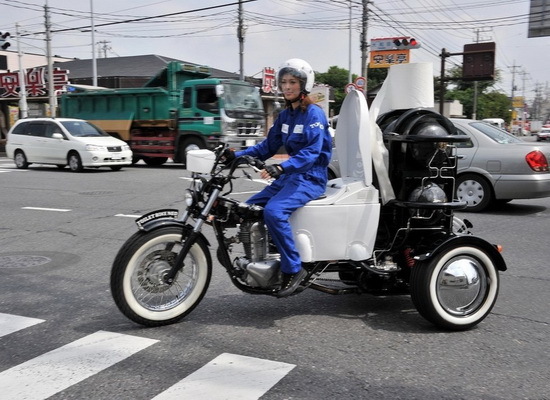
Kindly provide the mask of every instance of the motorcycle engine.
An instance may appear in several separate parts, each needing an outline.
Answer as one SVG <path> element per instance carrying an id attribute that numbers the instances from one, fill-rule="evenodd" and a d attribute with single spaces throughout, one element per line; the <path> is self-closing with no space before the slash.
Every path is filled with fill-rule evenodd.
<path id="1" fill-rule="evenodd" d="M 270 288 L 275 287 L 281 282 L 280 269 L 280 259 L 278 254 L 270 252 L 271 243 L 267 229 L 263 221 L 245 221 L 240 225 L 238 234 L 239 240 L 243 244 L 244 256 L 236 258 L 234 262 L 237 268 L 243 272 L 242 278 L 246 284 L 252 287 Z"/>

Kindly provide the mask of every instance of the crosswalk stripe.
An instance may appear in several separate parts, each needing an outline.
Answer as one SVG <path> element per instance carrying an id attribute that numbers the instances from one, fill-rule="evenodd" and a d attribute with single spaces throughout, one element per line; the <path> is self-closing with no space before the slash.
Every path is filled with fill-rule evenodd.
<path id="1" fill-rule="evenodd" d="M 4 336 L 9 334 L 32 326 L 41 323 L 45 320 L 40 319 L 24 317 L 15 315 L 0 313 L 0 337 Z"/>
<path id="2" fill-rule="evenodd" d="M 262 396 L 273 386 L 293 369 L 296 365 L 232 354 L 223 353 L 204 366 L 155 397 L 151 400 L 183 400 L 187 399 L 230 400 L 257 400 Z"/>
<path id="3" fill-rule="evenodd" d="M 43 400 L 117 363 L 157 342 L 157 340 L 104 331 L 99 331 L 94 333 L 21 364 L 0 373 L 0 387 L 4 398 L 23 400 Z"/>

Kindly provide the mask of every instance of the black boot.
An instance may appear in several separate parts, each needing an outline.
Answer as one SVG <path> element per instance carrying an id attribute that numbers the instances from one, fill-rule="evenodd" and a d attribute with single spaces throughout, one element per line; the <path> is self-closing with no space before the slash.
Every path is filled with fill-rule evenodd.
<path id="1" fill-rule="evenodd" d="M 296 273 L 292 274 L 287 274 L 283 273 L 283 279 L 281 288 L 277 294 L 277 297 L 281 298 L 290 296 L 297 289 L 299 285 L 302 281 L 307 275 L 307 271 L 302 268 Z"/>

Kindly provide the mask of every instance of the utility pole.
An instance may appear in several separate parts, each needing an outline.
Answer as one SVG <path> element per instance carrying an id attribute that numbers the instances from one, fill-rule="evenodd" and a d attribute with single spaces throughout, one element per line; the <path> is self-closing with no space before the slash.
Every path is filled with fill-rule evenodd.
<path id="1" fill-rule="evenodd" d="M 515 119 L 514 113 L 515 114 L 514 101 L 515 91 L 516 89 L 515 84 L 515 80 L 516 68 L 519 68 L 519 66 L 515 65 L 515 60 L 514 63 L 512 67 L 508 67 L 512 69 L 512 79 L 511 98 L 511 102 L 512 116 L 510 124 L 510 131 L 513 132 L 513 123 Z"/>
<path id="2" fill-rule="evenodd" d="M 28 118 L 28 108 L 26 92 L 25 77 L 25 70 L 23 67 L 23 54 L 21 49 L 20 36 L 20 28 L 19 23 L 16 23 L 16 35 L 18 56 L 19 70 L 18 77 L 19 75 L 19 85 L 20 89 L 19 93 L 20 101 L 19 99 L 20 118 Z"/>
<path id="3" fill-rule="evenodd" d="M 107 58 L 107 51 L 111 49 L 111 47 L 107 45 L 112 42 L 104 40 L 97 43 L 100 45 L 99 50 L 103 52 L 103 58 Z"/>
<path id="4" fill-rule="evenodd" d="M 352 30 L 352 0 L 349 0 L 349 35 L 348 42 L 349 40 L 348 49 L 348 63 L 349 67 L 348 76 L 348 83 L 352 83 Z"/>
<path id="5" fill-rule="evenodd" d="M 477 119 L 477 110 L 478 90 L 478 81 L 474 81 L 474 91 L 473 106 L 472 119 L 475 120 Z M 476 38 L 475 43 L 479 43 L 479 29 L 476 29 Z"/>
<path id="6" fill-rule="evenodd" d="M 368 61 L 368 40 L 367 36 L 368 26 L 368 8 L 369 0 L 362 0 L 362 5 L 363 9 L 362 14 L 362 28 L 360 50 L 361 48 L 361 76 L 365 78 L 365 84 L 364 91 L 366 96 L 367 91 L 367 87 Z"/>
<path id="7" fill-rule="evenodd" d="M 238 11 L 238 25 L 237 34 L 239 42 L 239 60 L 240 80 L 244 82 L 244 36 L 243 15 L 243 11 L 242 0 L 239 0 Z"/>
<path id="8" fill-rule="evenodd" d="M 57 100 L 54 89 L 53 74 L 53 63 L 51 51 L 51 28 L 50 15 L 49 8 L 47 0 L 44 7 L 45 11 L 46 52 L 47 62 L 48 88 L 50 117 L 55 118 L 56 114 L 56 106 Z"/>
<path id="9" fill-rule="evenodd" d="M 474 95 L 473 102 L 472 119 L 476 120 L 477 118 L 477 113 L 478 93 L 478 81 L 474 81 Z M 480 30 L 479 28 L 475 30 L 476 37 L 475 39 L 475 43 L 479 43 L 483 40 L 481 39 L 480 38 Z M 486 41 L 491 39 L 482 39 Z"/>
<path id="10" fill-rule="evenodd" d="M 525 83 L 527 72 L 523 71 L 519 72 L 522 76 L 522 94 L 523 102 L 521 112 L 522 119 L 521 120 L 521 134 L 522 136 L 525 129 L 525 121 L 526 117 L 525 106 Z"/>
<path id="11" fill-rule="evenodd" d="M 542 99 L 541 95 L 542 89 L 542 84 L 541 84 L 537 82 L 535 86 L 535 99 L 533 103 L 533 119 L 536 120 L 540 120 L 541 108 Z"/>
<path id="12" fill-rule="evenodd" d="M 93 86 L 97 86 L 98 84 L 97 69 L 97 64 L 95 46 L 95 26 L 94 19 L 93 0 L 90 0 L 90 4 L 91 24 L 91 28 L 92 62 L 92 66 Z"/>

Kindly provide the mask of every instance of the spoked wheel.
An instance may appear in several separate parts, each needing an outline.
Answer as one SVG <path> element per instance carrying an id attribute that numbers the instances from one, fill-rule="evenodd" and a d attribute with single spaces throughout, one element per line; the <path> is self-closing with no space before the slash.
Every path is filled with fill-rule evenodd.
<path id="1" fill-rule="evenodd" d="M 411 277 L 411 294 L 412 300 L 420 314 L 429 321 L 442 328 L 453 330 L 466 330 L 476 325 L 484 319 L 492 309 L 497 299 L 499 288 L 499 279 L 498 270 L 494 262 L 485 250 L 475 246 L 461 245 L 451 245 L 448 249 L 413 267 Z"/>
<path id="2" fill-rule="evenodd" d="M 123 314 L 136 323 L 148 326 L 159 326 L 174 323 L 180 320 L 194 309 L 202 299 L 209 285 L 212 269 L 211 257 L 204 239 L 200 239 L 193 245 L 184 261 L 184 268 L 180 270 L 171 284 L 167 284 L 164 279 L 174 262 L 181 248 L 182 227 L 168 226 L 148 232 L 138 232 L 128 239 L 117 255 L 113 264 L 111 274 L 111 290 L 115 303 Z"/>

